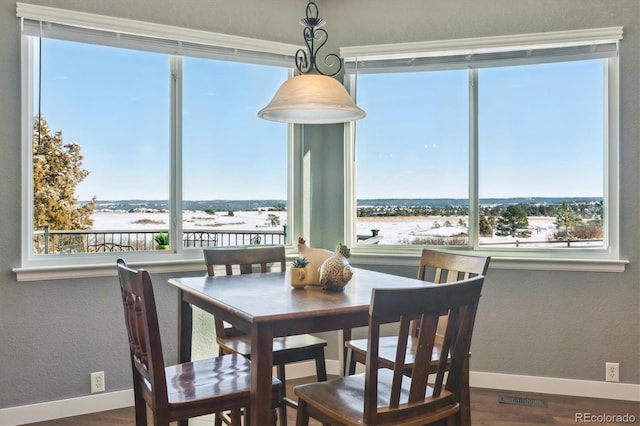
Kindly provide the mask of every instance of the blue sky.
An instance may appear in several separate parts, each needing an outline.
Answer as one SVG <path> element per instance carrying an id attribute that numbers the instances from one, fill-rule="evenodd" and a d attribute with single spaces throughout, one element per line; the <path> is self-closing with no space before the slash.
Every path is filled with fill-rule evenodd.
<path id="1" fill-rule="evenodd" d="M 599 60 L 579 63 L 565 63 L 484 69 L 479 69 L 479 192 L 481 198 L 527 197 L 602 196 L 603 144 L 603 65 Z M 419 193 L 421 198 L 465 198 L 468 191 L 468 147 L 469 119 L 468 74 L 466 70 L 420 73 L 362 75 L 358 77 L 358 103 L 367 113 L 367 118 L 358 123 L 357 157 L 359 164 L 359 198 L 413 197 Z"/>
<path id="2" fill-rule="evenodd" d="M 43 45 L 43 74 L 42 111 L 52 131 L 62 130 L 65 142 L 75 141 L 81 145 L 85 166 L 92 174 L 77 188 L 80 201 L 95 195 L 100 199 L 168 199 L 169 180 L 169 61 L 166 55 L 78 44 L 45 39 Z M 553 196 L 602 196 L 603 67 L 600 61 L 481 69 L 479 75 L 479 135 L 480 197 Z M 466 198 L 468 193 L 468 79 L 466 70 L 423 73 L 359 75 L 357 100 L 368 116 L 357 123 L 358 198 Z M 286 199 L 286 124 L 257 119 L 256 112 L 266 104 L 286 77 L 286 69 L 188 58 L 184 59 L 183 116 L 183 199 Z"/>
<path id="3" fill-rule="evenodd" d="M 95 195 L 100 199 L 168 199 L 169 177 L 169 61 L 166 55 L 132 51 L 48 40 L 44 40 L 42 111 L 52 131 L 62 130 L 64 142 L 77 142 L 82 146 L 83 166 L 92 172 L 78 187 L 78 199 L 85 200 Z M 183 195 L 185 199 L 286 199 L 286 177 L 287 125 L 258 119 L 257 111 L 264 106 L 287 76 L 287 69 L 193 59 L 184 61 L 183 114 Z"/>

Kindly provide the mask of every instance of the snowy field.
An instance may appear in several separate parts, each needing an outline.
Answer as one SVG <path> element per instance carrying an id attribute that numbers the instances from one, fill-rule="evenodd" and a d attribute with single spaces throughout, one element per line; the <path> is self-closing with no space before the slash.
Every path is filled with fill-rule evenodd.
<path id="1" fill-rule="evenodd" d="M 420 237 L 449 237 L 467 233 L 467 217 L 442 217 L 399 216 L 395 217 L 372 217 L 358 218 L 356 234 L 372 236 L 372 230 L 378 229 L 378 244 L 407 244 Z M 286 223 L 286 212 L 246 211 L 235 211 L 231 217 L 225 212 L 210 214 L 200 211 L 183 211 L 183 229 L 188 230 L 232 230 L 254 232 L 259 228 L 271 231 L 281 231 Z M 99 211 L 94 214 L 94 230 L 105 230 L 139 229 L 148 230 L 167 230 L 169 226 L 169 212 L 137 212 L 133 213 L 123 212 Z M 554 217 L 529 217 L 531 237 L 520 241 L 534 241 L 547 242 L 555 230 Z M 495 237 L 491 238 L 481 238 L 481 243 L 497 243 L 514 241 L 513 237 Z M 276 215 L 280 224 L 273 226 L 269 215 Z M 465 225 L 461 225 L 461 220 Z"/>
<path id="2" fill-rule="evenodd" d="M 258 228 L 266 228 L 270 230 L 282 229 L 282 226 L 272 226 L 268 215 L 272 214 L 277 216 L 281 225 L 286 223 L 286 212 L 262 212 L 252 211 L 248 212 L 236 211 L 232 217 L 225 213 L 208 214 L 203 211 L 183 211 L 183 229 L 213 229 L 236 230 L 254 231 Z M 100 230 L 142 229 L 147 230 L 168 230 L 170 223 L 169 212 L 136 212 L 132 213 L 120 212 L 100 211 L 93 214 L 94 224 L 93 229 Z"/>
<path id="3" fill-rule="evenodd" d="M 372 235 L 372 230 L 379 229 L 378 234 L 381 238 L 378 244 L 400 244 L 412 241 L 417 238 L 424 237 L 450 237 L 468 233 L 466 225 L 468 221 L 468 217 L 414 216 L 398 216 L 394 217 L 374 217 L 358 218 L 357 235 Z M 546 242 L 551 238 L 556 230 L 553 217 L 528 217 L 532 237 L 519 240 L 526 241 L 539 241 Z M 480 238 L 480 243 L 497 243 L 514 241 L 513 237 L 499 237 L 495 236 L 491 238 Z"/>

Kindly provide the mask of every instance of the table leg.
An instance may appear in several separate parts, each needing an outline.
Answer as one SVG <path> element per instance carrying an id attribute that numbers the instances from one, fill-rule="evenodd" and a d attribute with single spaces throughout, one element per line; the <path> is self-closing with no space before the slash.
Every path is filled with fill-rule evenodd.
<path id="1" fill-rule="evenodd" d="M 349 360 L 347 347 L 345 346 L 345 342 L 350 341 L 352 336 L 351 332 L 351 328 L 344 328 L 342 331 L 342 337 L 340 343 L 342 351 L 341 376 L 349 375 L 349 366 L 347 363 Z"/>
<path id="2" fill-rule="evenodd" d="M 251 408 L 250 412 L 251 416 L 250 425 L 261 425 L 271 414 L 272 388 L 273 348 L 273 329 L 267 324 L 253 324 L 251 328 L 251 393 L 250 398 Z"/>
<path id="3" fill-rule="evenodd" d="M 183 300 L 183 291 L 179 289 L 178 323 L 178 362 L 181 363 L 191 361 L 192 335 L 192 307 L 190 303 Z"/>

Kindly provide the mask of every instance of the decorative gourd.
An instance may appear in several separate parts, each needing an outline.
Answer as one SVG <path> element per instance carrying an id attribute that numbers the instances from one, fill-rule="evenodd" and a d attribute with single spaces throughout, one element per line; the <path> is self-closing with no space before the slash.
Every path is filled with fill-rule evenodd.
<path id="1" fill-rule="evenodd" d="M 353 275 L 353 270 L 347 260 L 350 255 L 350 250 L 347 246 L 340 243 L 336 248 L 335 254 L 323 262 L 320 269 L 320 282 L 324 290 L 331 291 L 342 291 Z"/>
<path id="2" fill-rule="evenodd" d="M 335 253 L 325 249 L 315 248 L 310 248 L 306 243 L 303 237 L 299 237 L 298 242 L 298 252 L 300 257 L 306 258 L 309 263 L 307 267 L 307 272 L 306 283 L 309 285 L 320 285 L 320 276 L 319 269 L 323 262 Z"/>

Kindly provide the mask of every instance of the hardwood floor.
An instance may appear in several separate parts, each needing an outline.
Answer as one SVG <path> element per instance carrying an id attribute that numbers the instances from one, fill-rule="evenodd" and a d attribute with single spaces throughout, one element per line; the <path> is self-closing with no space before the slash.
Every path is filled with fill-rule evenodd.
<path id="1" fill-rule="evenodd" d="M 472 424 L 479 426 L 510 426 L 547 425 L 574 425 L 587 422 L 582 421 L 589 415 L 596 416 L 605 414 L 611 416 L 628 414 L 635 417 L 635 424 L 640 423 L 640 402 L 625 401 L 541 394 L 537 394 L 483 389 L 471 389 Z M 546 402 L 547 407 L 515 405 L 498 402 L 500 396 L 512 396 L 524 399 L 538 399 Z M 623 422 L 594 422 L 591 416 L 591 423 L 602 425 L 619 425 Z"/>
<path id="2" fill-rule="evenodd" d="M 472 388 L 471 392 L 472 410 L 472 422 L 474 426 L 518 426 L 543 425 L 574 425 L 587 422 L 575 417 L 582 415 L 585 420 L 587 415 L 592 415 L 590 423 L 601 425 L 619 425 L 624 423 L 613 418 L 608 422 L 600 420 L 594 416 L 606 415 L 611 416 L 634 416 L 636 421 L 631 424 L 640 424 L 640 403 L 636 402 L 538 394 Z M 31 426 L 130 426 L 135 424 L 133 407 L 31 424 Z M 207 417 L 190 420 L 190 426 L 212 426 L 211 417 Z M 527 405 L 517 405 L 498 402 L 500 396 L 514 397 Z M 295 426 L 295 410 L 288 409 L 288 426 Z M 301 382 L 293 380 L 288 385 L 287 395 L 293 395 L 291 387 Z M 546 402 L 546 407 L 532 405 L 541 401 Z M 312 421 L 310 424 L 315 426 L 320 424 Z"/>

